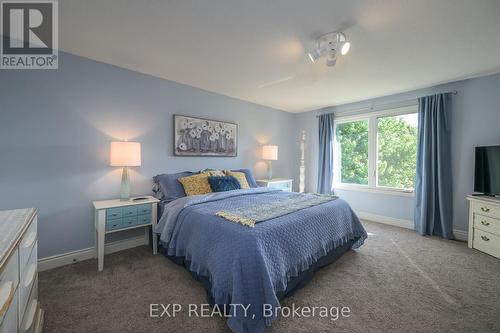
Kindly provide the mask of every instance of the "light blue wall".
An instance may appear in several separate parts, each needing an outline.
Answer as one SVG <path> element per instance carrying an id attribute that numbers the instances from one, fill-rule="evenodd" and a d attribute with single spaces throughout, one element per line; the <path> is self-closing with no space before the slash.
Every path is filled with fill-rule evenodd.
<path id="1" fill-rule="evenodd" d="M 471 79 L 400 94 L 309 112 L 297 114 L 296 123 L 297 138 L 303 129 L 309 135 L 306 147 L 306 186 L 309 191 L 315 191 L 317 178 L 318 142 L 317 134 L 318 132 L 316 115 L 321 113 L 354 111 L 373 105 L 391 105 L 398 106 L 411 103 L 406 101 L 415 99 L 419 96 L 454 90 L 458 90 L 458 95 L 453 96 L 452 127 L 452 146 L 454 202 L 454 229 L 466 231 L 468 223 L 468 210 L 465 196 L 473 192 L 473 153 L 475 145 L 488 144 L 500 144 L 500 74 Z M 340 196 L 346 198 L 357 211 L 400 219 L 413 221 L 413 198 L 353 191 L 337 190 Z"/>
<path id="2" fill-rule="evenodd" d="M 39 207 L 39 258 L 93 246 L 93 228 L 92 201 L 118 197 L 121 169 L 109 167 L 109 141 L 125 138 L 142 142 L 142 166 L 132 170 L 132 195 L 151 194 L 151 177 L 158 173 L 207 168 L 229 168 L 248 167 L 253 169 L 257 177 L 265 175 L 265 165 L 259 159 L 261 142 L 279 144 L 279 160 L 273 163 L 275 176 L 293 177 L 296 155 L 294 137 L 295 115 L 253 104 L 75 56 L 61 53 L 59 70 L 0 71 L 0 209 Z M 238 158 L 173 157 L 172 153 L 172 114 L 185 114 L 239 123 L 239 144 Z"/>

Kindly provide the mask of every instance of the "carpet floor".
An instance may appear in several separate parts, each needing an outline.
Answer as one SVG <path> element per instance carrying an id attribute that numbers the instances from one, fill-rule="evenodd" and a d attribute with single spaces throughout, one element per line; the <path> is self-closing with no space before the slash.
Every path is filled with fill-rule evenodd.
<path id="1" fill-rule="evenodd" d="M 500 260 L 467 247 L 465 243 L 443 240 L 433 237 L 422 237 L 409 230 L 368 222 L 362 222 L 370 235 L 364 246 L 358 250 L 348 252 L 336 262 L 318 271 L 308 285 L 283 301 L 281 306 L 310 306 L 349 307 L 351 315 L 333 320 L 329 318 L 278 318 L 268 332 L 500 332 Z M 39 297 L 45 312 L 44 332 L 229 332 L 224 318 L 214 317 L 208 318 L 188 317 L 188 311 L 182 311 L 174 318 L 149 318 L 150 303 L 180 303 L 185 310 L 190 303 L 201 304 L 206 302 L 205 290 L 184 269 L 160 255 L 153 256 L 147 247 L 139 247 L 106 256 L 104 270 L 97 273 L 96 260 L 88 260 L 40 273 L 39 278 Z"/>

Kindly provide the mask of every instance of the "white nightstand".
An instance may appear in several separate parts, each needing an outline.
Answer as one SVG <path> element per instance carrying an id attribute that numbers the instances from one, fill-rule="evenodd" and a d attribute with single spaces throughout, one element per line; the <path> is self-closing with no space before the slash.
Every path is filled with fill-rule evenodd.
<path id="1" fill-rule="evenodd" d="M 153 253 L 157 254 L 157 238 L 154 232 L 154 227 L 157 223 L 157 204 L 159 200 L 151 196 L 143 196 L 144 199 L 135 201 L 132 198 L 126 201 L 122 201 L 118 199 L 114 200 L 96 201 L 93 202 L 94 210 L 95 236 L 95 244 L 98 261 L 98 270 L 102 271 L 104 262 L 104 251 L 105 235 L 111 233 L 137 228 L 145 228 L 145 245 L 149 245 L 149 226 L 152 226 L 151 230 L 153 243 Z"/>
<path id="2" fill-rule="evenodd" d="M 264 187 L 270 187 L 282 189 L 282 190 L 291 192 L 292 191 L 293 179 L 277 178 L 273 178 L 275 179 L 264 179 L 258 180 L 256 181 L 259 186 Z"/>

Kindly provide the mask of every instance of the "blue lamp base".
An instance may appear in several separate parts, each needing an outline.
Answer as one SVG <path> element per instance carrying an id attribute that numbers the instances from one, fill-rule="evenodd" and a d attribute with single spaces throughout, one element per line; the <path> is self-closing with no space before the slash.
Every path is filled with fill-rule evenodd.
<path id="1" fill-rule="evenodd" d="M 120 201 L 126 201 L 130 200 L 130 184 L 128 171 L 128 167 L 123 167 L 121 183 Z"/>
<path id="2" fill-rule="evenodd" d="M 267 179 L 270 180 L 272 179 L 272 161 L 270 160 L 268 160 L 267 171 Z"/>

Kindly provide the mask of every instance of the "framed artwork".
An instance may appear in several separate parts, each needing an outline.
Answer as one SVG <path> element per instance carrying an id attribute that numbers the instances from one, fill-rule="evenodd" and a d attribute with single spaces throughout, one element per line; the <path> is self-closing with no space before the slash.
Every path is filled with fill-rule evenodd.
<path id="1" fill-rule="evenodd" d="M 238 132 L 238 125 L 233 123 L 179 115 L 174 115 L 174 156 L 200 156 L 223 157 L 233 157 L 237 156 Z"/>

